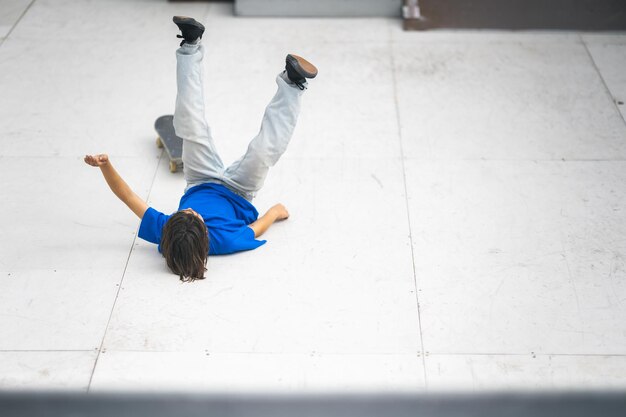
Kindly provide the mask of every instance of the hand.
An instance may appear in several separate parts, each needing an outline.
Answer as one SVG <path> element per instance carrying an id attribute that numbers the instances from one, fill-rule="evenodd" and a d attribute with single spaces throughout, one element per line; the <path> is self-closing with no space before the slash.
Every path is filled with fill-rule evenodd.
<path id="1" fill-rule="evenodd" d="M 289 217 L 289 213 L 285 207 L 285 206 L 279 203 L 271 207 L 270 209 L 276 217 L 276 220 L 284 220 L 288 218 Z"/>
<path id="2" fill-rule="evenodd" d="M 96 155 L 86 155 L 84 159 L 85 163 L 92 166 L 96 167 L 100 167 L 108 164 L 109 160 L 107 154 L 100 154 Z"/>

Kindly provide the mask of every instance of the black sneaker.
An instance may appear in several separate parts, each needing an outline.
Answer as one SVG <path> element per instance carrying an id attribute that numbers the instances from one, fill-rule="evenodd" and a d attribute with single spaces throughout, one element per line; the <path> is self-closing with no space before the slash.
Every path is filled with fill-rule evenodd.
<path id="1" fill-rule="evenodd" d="M 306 78 L 315 78 L 318 72 L 317 68 L 312 64 L 303 58 L 296 55 L 288 54 L 286 58 L 286 69 L 288 78 L 303 91 L 305 88 L 303 84 L 306 80 Z"/>
<path id="2" fill-rule="evenodd" d="M 186 43 L 191 43 L 202 37 L 205 27 L 194 19 L 189 17 L 181 16 L 174 16 L 173 21 L 178 27 L 183 35 L 177 35 L 177 37 L 183 39 L 180 44 L 180 46 Z"/>

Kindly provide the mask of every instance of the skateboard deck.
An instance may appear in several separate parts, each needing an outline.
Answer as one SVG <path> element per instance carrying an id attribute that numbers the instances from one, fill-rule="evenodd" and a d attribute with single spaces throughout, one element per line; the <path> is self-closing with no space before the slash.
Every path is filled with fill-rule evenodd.
<path id="1" fill-rule="evenodd" d="M 156 119 L 155 124 L 155 129 L 158 135 L 156 143 L 159 148 L 164 148 L 168 156 L 169 160 L 170 171 L 174 173 L 183 167 L 182 156 L 183 139 L 177 136 L 176 136 L 173 124 L 173 115 L 165 115 Z"/>

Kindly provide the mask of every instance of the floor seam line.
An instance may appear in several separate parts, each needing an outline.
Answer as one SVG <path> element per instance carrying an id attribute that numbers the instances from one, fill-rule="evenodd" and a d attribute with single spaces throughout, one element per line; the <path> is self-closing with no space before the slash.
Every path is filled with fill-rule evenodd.
<path id="1" fill-rule="evenodd" d="M 24 10 L 17 20 L 13 25 L 9 31 L 0 41 L 0 48 L 4 43 L 9 37 L 25 15 L 30 9 L 33 4 L 34 4 L 36 0 L 32 0 Z"/>
<path id="2" fill-rule="evenodd" d="M 267 356 L 280 356 L 284 355 L 303 356 L 317 358 L 327 356 L 406 356 L 414 357 L 417 352 L 377 352 L 373 353 L 353 352 L 282 352 L 260 351 L 214 351 L 200 348 L 192 350 L 153 350 L 137 349 L 111 348 L 106 352 L 129 353 L 156 353 L 192 354 L 196 353 L 208 356 L 213 355 L 251 355 L 256 356 L 260 355 Z"/>
<path id="3" fill-rule="evenodd" d="M 390 58 L 394 103 L 396 118 L 397 134 L 400 150 L 400 158 L 405 197 L 405 206 L 407 217 L 407 222 L 409 230 L 409 242 L 411 253 L 411 259 L 413 274 L 414 291 L 417 310 L 417 315 L 420 341 L 421 359 L 423 369 L 424 385 L 424 389 L 428 391 L 428 381 L 426 369 L 424 344 L 417 282 L 415 264 L 415 258 L 413 242 L 410 209 L 408 199 L 408 193 L 404 152 L 402 139 L 400 113 L 397 90 L 397 83 L 395 59 L 394 48 L 394 43 L 392 37 L 392 24 L 388 23 L 388 45 Z"/>
<path id="4" fill-rule="evenodd" d="M 0 353 L 3 352 L 92 352 L 95 350 L 93 349 L 0 349 Z"/>
<path id="5" fill-rule="evenodd" d="M 532 352 L 524 353 L 505 353 L 483 352 L 429 352 L 428 356 L 507 356 L 530 357 L 534 358 L 539 357 L 557 356 L 572 357 L 579 357 L 583 356 L 592 357 L 626 357 L 626 353 L 585 353 L 536 353 Z"/>
<path id="6" fill-rule="evenodd" d="M 624 126 L 626 126 L 626 119 L 620 110 L 618 105 L 615 100 L 615 98 L 610 89 L 596 63 L 595 60 L 581 34 L 578 34 L 579 39 L 585 50 L 592 64 L 604 87 L 606 92 L 610 98 L 614 108 L 623 121 Z"/>
<path id="7" fill-rule="evenodd" d="M 101 354 L 103 350 L 103 347 L 115 307 L 119 297 L 129 262 L 135 246 L 135 242 L 137 241 L 138 233 L 135 233 L 126 261 L 124 268 L 113 303 L 100 345 L 96 352 L 98 352 L 92 369 L 87 387 L 87 392 L 90 392 L 94 374 Z M 164 150 L 162 150 L 157 162 L 148 194 L 145 201 L 149 201 L 159 169 L 164 152 Z"/>

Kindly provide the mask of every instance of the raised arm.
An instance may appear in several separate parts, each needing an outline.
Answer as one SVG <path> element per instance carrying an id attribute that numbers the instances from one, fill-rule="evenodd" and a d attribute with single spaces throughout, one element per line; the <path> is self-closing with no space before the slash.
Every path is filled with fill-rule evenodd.
<path id="1" fill-rule="evenodd" d="M 290 216 L 286 208 L 281 204 L 276 204 L 269 209 L 266 213 L 248 226 L 253 230 L 256 238 L 260 237 L 274 222 L 286 219 Z"/>
<path id="2" fill-rule="evenodd" d="M 148 208 L 147 203 L 137 196 L 121 177 L 114 168 L 106 154 L 101 154 L 97 155 L 86 155 L 84 159 L 85 163 L 95 167 L 99 167 L 108 185 L 115 195 L 123 202 L 141 219 Z"/>

